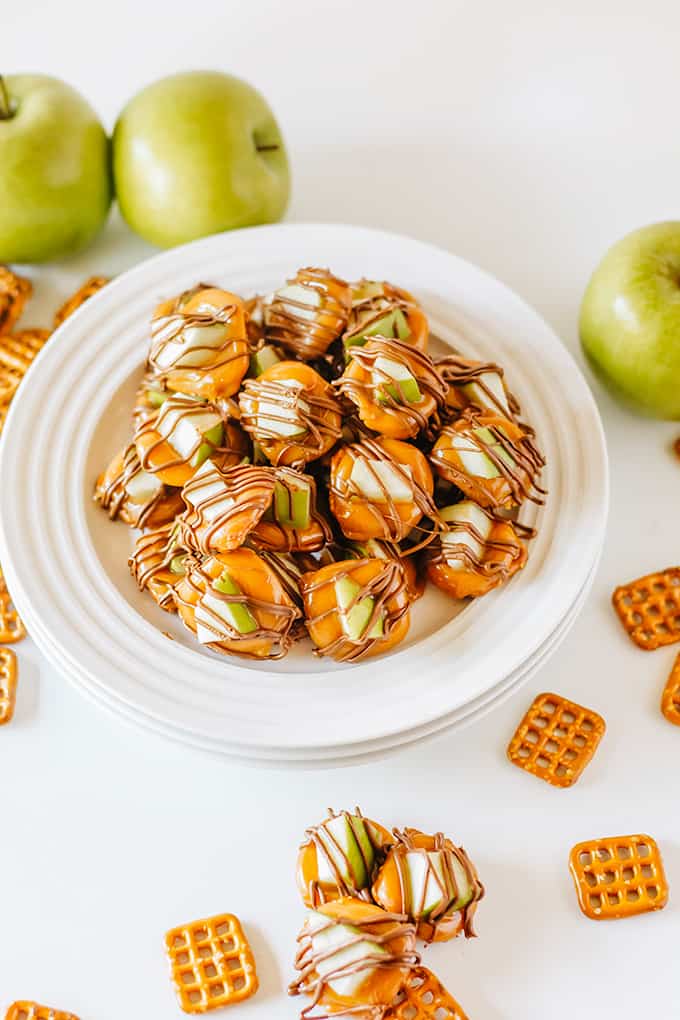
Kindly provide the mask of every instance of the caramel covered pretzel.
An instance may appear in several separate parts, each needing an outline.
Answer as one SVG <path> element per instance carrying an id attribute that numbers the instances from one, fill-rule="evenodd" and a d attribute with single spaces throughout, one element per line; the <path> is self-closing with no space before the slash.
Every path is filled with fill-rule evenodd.
<path id="1" fill-rule="evenodd" d="M 5 582 L 3 572 L 0 566 L 0 644 L 8 644 L 18 642 L 26 636 L 26 631 L 24 625 L 15 608 Z"/>
<path id="2" fill-rule="evenodd" d="M 17 676 L 18 672 L 16 655 L 11 649 L 0 647 L 0 725 L 10 723 L 14 713 L 16 698 Z"/>
<path id="3" fill-rule="evenodd" d="M 597 713 L 555 694 L 543 693 L 536 697 L 517 729 L 508 747 L 507 756 L 512 763 L 555 786 L 565 788 L 574 784 L 592 758 L 606 729 L 604 719 Z"/>
<path id="4" fill-rule="evenodd" d="M 180 1006 L 186 1013 L 199 1014 L 244 1000 L 255 994 L 258 988 L 258 981 L 253 954 L 238 918 L 232 914 L 223 914 L 174 928 L 166 934 L 165 943 L 170 962 L 172 979 Z"/>
<path id="5" fill-rule="evenodd" d="M 668 721 L 676 725 L 680 726 L 680 653 L 676 658 L 663 692 L 661 704 L 662 713 Z"/>
<path id="6" fill-rule="evenodd" d="M 51 1008 L 52 1007 L 43 1006 L 31 1001 L 17 1001 L 10 1006 L 5 1016 L 5 1020 L 79 1020 L 74 1014 Z"/>
<path id="7" fill-rule="evenodd" d="M 109 281 L 108 277 L 100 276 L 92 276 L 74 293 L 63 303 L 56 313 L 54 319 L 54 328 L 55 330 L 86 301 L 106 285 Z"/>
<path id="8" fill-rule="evenodd" d="M 650 574 L 617 588 L 612 597 L 614 607 L 627 633 L 633 642 L 644 650 L 652 650 L 665 645 L 680 641 L 680 567 L 669 567 L 657 573 Z"/>
<path id="9" fill-rule="evenodd" d="M 14 273 L 6 266 L 0 265 L 0 335 L 11 332 L 22 312 L 26 302 L 32 294 L 32 285 L 30 280 L 21 277 Z"/>
<path id="10" fill-rule="evenodd" d="M 581 910 L 589 918 L 595 920 L 618 919 L 664 908 L 668 899 L 668 887 L 658 846 L 650 836 L 639 834 L 580 842 L 570 851 L 569 864 Z"/>
<path id="11" fill-rule="evenodd" d="M 407 979 L 403 988 L 385 1014 L 383 1020 L 468 1020 L 467 1016 L 453 997 L 432 972 L 424 967 L 416 967 Z"/>
<path id="12" fill-rule="evenodd" d="M 264 306 L 264 325 L 266 340 L 285 348 L 302 360 L 311 360 L 323 356 L 329 346 L 343 331 L 347 323 L 352 301 L 350 286 L 326 269 L 309 267 L 302 269 L 284 287 L 279 289 Z"/>

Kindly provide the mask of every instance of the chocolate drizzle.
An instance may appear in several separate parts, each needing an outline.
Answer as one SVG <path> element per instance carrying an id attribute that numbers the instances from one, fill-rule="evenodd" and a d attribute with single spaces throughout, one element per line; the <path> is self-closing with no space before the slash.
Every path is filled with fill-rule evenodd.
<path id="1" fill-rule="evenodd" d="M 167 459 L 157 463 L 156 458 L 166 444 L 174 452 L 171 441 L 159 432 L 159 427 L 167 415 L 175 418 L 171 436 L 181 421 L 211 410 L 214 406 L 177 392 L 166 398 L 157 414 L 143 422 L 138 429 L 134 439 L 140 458 L 142 467 L 146 472 L 155 473 L 190 464 L 201 448 L 207 441 L 203 435 L 198 435 L 186 457 L 175 452 Z M 207 443 L 211 448 L 211 455 L 231 452 L 229 447 Z M 151 443 L 145 447 L 145 437 L 151 437 Z"/>
<path id="2" fill-rule="evenodd" d="M 295 278 L 287 281 L 289 285 L 299 286 L 311 292 L 309 300 L 295 299 L 275 292 L 270 301 L 264 305 L 265 334 L 267 341 L 282 346 L 305 362 L 323 356 L 332 342 L 341 334 L 346 325 L 350 309 L 351 296 L 348 284 L 331 274 L 329 270 L 309 267 L 299 270 Z M 318 303 L 311 295 L 317 295 L 321 298 Z"/>
<path id="3" fill-rule="evenodd" d="M 354 346 L 349 349 L 350 364 L 356 364 L 369 378 L 362 380 L 347 372 L 336 382 L 337 389 L 357 405 L 361 416 L 362 404 L 367 402 L 377 406 L 383 413 L 401 418 L 408 426 L 412 435 L 425 428 L 429 418 L 436 408 L 444 406 L 447 389 L 446 384 L 428 355 L 399 340 L 377 337 L 369 340 L 364 347 Z M 421 392 L 421 400 L 415 403 L 408 400 L 400 382 L 389 375 L 376 366 L 377 359 L 382 357 L 399 364 L 414 377 Z"/>
<path id="4" fill-rule="evenodd" d="M 495 418 L 489 418 L 472 408 L 467 408 L 456 423 L 444 427 L 430 457 L 435 467 L 450 481 L 466 492 L 470 476 L 462 466 L 458 467 L 452 464 L 446 455 L 449 448 L 442 444 L 442 439 L 464 436 L 469 443 L 466 450 L 485 454 L 508 485 L 514 504 L 519 505 L 526 499 L 538 505 L 544 505 L 547 491 L 538 485 L 536 478 L 546 463 L 529 434 L 525 433 L 519 439 L 511 439 L 499 420 Z M 485 442 L 474 430 L 487 428 L 493 437 L 493 444 Z M 459 459 L 458 449 L 451 449 L 452 453 Z M 507 462 L 508 457 L 515 461 L 514 465 Z M 508 422 L 510 427 L 515 428 L 514 423 Z M 499 454 L 499 447 L 505 455 Z"/>
<path id="5" fill-rule="evenodd" d="M 387 638 L 391 631 L 409 611 L 409 600 L 405 597 L 406 581 L 403 568 L 397 560 L 373 560 L 362 559 L 347 561 L 346 569 L 334 573 L 330 576 L 319 576 L 320 572 L 303 575 L 302 586 L 309 630 L 325 619 L 338 616 L 339 610 L 336 602 L 324 612 L 314 615 L 312 611 L 315 592 L 328 585 L 335 585 L 340 578 L 351 578 L 359 587 L 346 611 L 367 598 L 372 598 L 374 602 L 371 615 L 364 628 L 361 637 L 353 641 L 343 630 L 335 639 L 324 645 L 317 645 L 314 653 L 319 656 L 329 656 L 340 662 L 355 662 L 364 657 Z M 380 570 L 368 581 L 361 586 L 356 580 L 356 571 L 359 566 L 368 562 L 380 563 Z M 383 623 L 382 634 L 376 638 L 368 636 L 381 619 Z"/>
<path id="6" fill-rule="evenodd" d="M 289 599 L 281 586 L 281 600 L 277 601 L 251 596 L 241 591 L 237 594 L 227 594 L 214 588 L 213 582 L 217 577 L 206 569 L 206 561 L 190 554 L 186 560 L 187 572 L 174 594 L 176 604 L 187 612 L 193 612 L 200 601 L 204 617 L 201 621 L 201 627 L 214 635 L 214 641 L 210 641 L 206 646 L 224 654 L 237 654 L 245 658 L 260 659 L 278 659 L 286 655 L 293 641 L 291 631 L 294 623 L 300 616 L 300 611 Z M 212 598 L 221 602 L 242 605 L 246 607 L 258 624 L 257 629 L 244 634 L 233 627 L 203 601 L 203 596 L 209 591 Z M 265 655 L 253 650 L 238 647 L 239 643 L 251 645 L 256 641 L 264 647 L 270 645 Z M 277 622 L 275 626 L 265 627 L 260 622 L 264 613 L 274 616 Z M 240 579 L 237 571 L 226 567 L 237 586 Z M 194 600 L 186 598 L 182 589 L 185 584 L 193 596 Z M 215 560 L 220 564 L 219 555 Z"/>
<path id="7" fill-rule="evenodd" d="M 475 383 L 480 387 L 491 406 L 498 415 L 507 417 L 510 410 L 511 419 L 516 419 L 520 412 L 520 405 L 516 398 L 506 387 L 503 369 L 495 363 L 478 361 L 464 358 L 453 353 L 436 361 L 436 367 L 445 381 L 454 391 L 461 387 Z M 498 376 L 503 386 L 507 402 L 507 407 L 500 403 L 497 396 L 482 378 L 486 374 L 494 374 Z M 473 403 L 468 397 L 464 395 L 464 404 Z"/>
<path id="8" fill-rule="evenodd" d="M 273 469 L 244 464 L 222 470 L 210 461 L 183 487 L 182 496 L 188 508 L 180 519 L 184 543 L 193 550 L 205 554 L 225 549 L 235 549 L 243 543 L 248 534 L 260 519 L 271 502 L 276 484 Z"/>
<path id="9" fill-rule="evenodd" d="M 161 485 L 156 495 L 144 503 L 137 503 L 132 500 L 126 487 L 138 476 L 146 471 L 139 459 L 134 444 L 130 444 L 116 460 L 121 462 L 119 468 L 112 471 L 113 464 L 105 474 L 98 479 L 93 498 L 108 512 L 111 521 L 119 517 L 126 523 L 133 527 L 143 528 L 154 525 L 158 526 L 172 520 L 181 509 L 181 499 L 178 491 Z"/>
<path id="10" fill-rule="evenodd" d="M 492 523 L 492 530 L 486 538 L 479 532 L 471 521 L 450 522 L 447 527 L 447 534 L 458 532 L 465 533 L 475 540 L 482 549 L 479 554 L 465 542 L 442 541 L 441 538 L 428 548 L 428 562 L 449 565 L 453 563 L 462 563 L 465 569 L 486 576 L 500 575 L 502 579 L 513 573 L 514 564 L 524 556 L 524 551 L 519 539 L 501 539 L 494 535 L 496 525 L 501 524 L 513 531 L 516 526 L 513 521 L 499 519 L 486 509 L 477 505 L 477 509 Z"/>
<path id="11" fill-rule="evenodd" d="M 227 327 L 222 343 L 180 348 L 169 365 L 161 364 L 159 360 L 170 345 L 181 345 L 184 330 L 189 327 L 207 327 L 223 324 L 226 328 L 241 311 L 238 305 L 230 302 L 222 307 L 204 306 L 204 311 L 188 312 L 180 310 L 154 318 L 151 325 L 151 345 L 147 365 L 156 380 L 165 381 L 173 372 L 184 371 L 199 375 L 205 375 L 246 356 L 246 350 L 238 347 L 239 342 L 247 346 L 247 336 L 232 336 Z M 196 356 L 208 355 L 206 364 L 195 364 Z"/>
<path id="12" fill-rule="evenodd" d="M 456 847 L 441 831 L 432 836 L 432 848 L 418 846 L 416 840 L 423 835 L 417 830 L 407 828 L 403 830 L 393 829 L 397 844 L 390 852 L 388 859 L 393 861 L 399 886 L 400 902 L 404 911 L 419 923 L 418 932 L 422 937 L 434 938 L 438 924 L 459 911 L 461 915 L 461 929 L 467 937 L 475 937 L 473 921 L 478 902 L 484 897 L 484 888 L 472 863 L 462 847 Z M 412 886 L 407 856 L 414 854 L 422 856 L 424 863 L 424 869 L 419 898 L 411 900 Z M 426 899 L 428 887 L 432 883 L 441 891 L 440 901 L 425 916 Z M 464 891 L 459 887 L 453 862 L 454 857 L 466 876 L 467 886 Z M 437 851 L 441 852 L 442 874 L 436 869 L 429 854 Z M 472 891 L 470 901 L 463 908 L 453 909 L 456 902 L 467 895 L 468 889 Z"/>
<path id="13" fill-rule="evenodd" d="M 289 451 L 298 449 L 305 451 L 289 466 L 300 467 L 324 453 L 340 435 L 340 406 L 332 396 L 316 392 L 309 386 L 292 386 L 285 381 L 273 381 L 258 379 L 249 379 L 244 382 L 240 396 L 241 424 L 262 447 L 275 465 L 279 464 Z M 298 426 L 298 434 L 291 436 L 283 436 L 276 430 L 266 425 L 266 420 Z M 267 409 L 262 413 L 261 403 L 266 403 Z"/>
<path id="14" fill-rule="evenodd" d="M 338 470 L 332 471 L 329 489 L 332 500 L 361 502 L 370 514 L 380 525 L 383 533 L 380 537 L 393 542 L 400 542 L 417 522 L 413 520 L 405 523 L 399 514 L 396 503 L 384 482 L 371 466 L 371 460 L 387 462 L 406 484 L 411 488 L 413 505 L 421 514 L 433 520 L 433 531 L 442 530 L 444 526 L 439 520 L 436 506 L 430 494 L 417 481 L 410 471 L 390 454 L 388 450 L 378 439 L 365 439 L 360 443 L 345 446 L 342 453 L 352 458 L 353 462 L 362 460 L 384 496 L 384 501 L 374 502 L 367 498 L 352 479 L 349 473 L 339 485 L 337 480 Z M 339 517 L 342 526 L 341 513 Z"/>
<path id="15" fill-rule="evenodd" d="M 310 491 L 309 524 L 304 528 L 300 529 L 290 525 L 285 525 L 276 520 L 270 507 L 255 527 L 251 536 L 252 544 L 260 549 L 275 552 L 311 552 L 316 551 L 333 542 L 333 533 L 330 525 L 324 516 L 317 509 L 317 492 L 316 483 L 313 477 L 285 467 L 274 468 L 276 481 L 285 489 L 291 502 L 294 494 L 300 487 L 300 480 L 306 484 Z"/>
<path id="16" fill-rule="evenodd" d="M 369 294 L 362 298 L 354 298 L 348 323 L 342 340 L 348 348 L 358 345 L 352 344 L 353 338 L 363 336 L 366 332 L 373 328 L 375 324 L 395 310 L 401 310 L 407 317 L 409 308 L 415 305 L 412 297 L 393 285 L 385 282 L 378 284 L 382 290 L 376 294 Z M 371 281 L 362 279 L 355 286 L 355 291 L 375 284 Z"/>
<path id="17" fill-rule="evenodd" d="M 298 938 L 298 949 L 295 959 L 295 967 L 299 972 L 298 978 L 289 985 L 289 995 L 309 994 L 313 1000 L 301 1013 L 301 1018 L 309 1018 L 322 998 L 326 988 L 338 980 L 367 971 L 397 968 L 408 972 L 420 964 L 420 955 L 416 950 L 407 948 L 413 944 L 415 929 L 404 914 L 390 913 L 376 907 L 375 914 L 370 914 L 365 918 L 343 920 L 330 916 L 321 919 L 309 918 Z M 318 973 L 318 966 L 355 945 L 366 945 L 366 953 L 345 964 L 341 962 L 322 977 Z M 355 930 L 348 930 L 345 939 L 333 943 L 329 949 L 314 951 L 314 938 L 331 929 L 348 927 Z M 381 1017 L 388 1002 L 372 1011 L 364 1004 L 331 1011 L 333 1017 L 360 1013 L 366 1016 Z M 372 945 L 380 945 L 385 952 L 378 955 L 371 950 Z M 316 1014 L 315 1020 L 323 1020 L 328 1014 Z"/>
<path id="18" fill-rule="evenodd" d="M 163 527 L 140 535 L 128 563 L 132 575 L 141 591 L 151 588 L 155 588 L 154 594 L 160 606 L 167 611 L 171 611 L 175 608 L 174 597 L 174 585 L 180 578 L 180 574 L 173 575 L 169 568 L 171 559 L 182 551 L 180 546 L 174 541 L 177 530 L 174 524 L 169 524 Z"/>
<path id="19" fill-rule="evenodd" d="M 345 810 L 336 813 L 329 808 L 329 817 L 317 826 L 308 828 L 305 834 L 309 842 L 314 845 L 318 861 L 322 857 L 333 878 L 336 892 L 341 896 L 354 897 L 371 903 L 370 884 L 376 854 L 381 845 L 375 840 L 373 826 L 369 820 L 364 819 L 358 806 L 353 814 Z M 349 855 L 339 840 L 335 838 L 328 825 L 330 821 L 342 816 L 352 833 L 361 857 L 368 885 L 362 887 Z M 309 887 L 310 898 L 315 907 L 327 902 L 322 883 L 317 879 L 310 882 Z M 372 847 L 373 855 L 371 860 L 367 860 L 364 852 L 363 841 L 364 834 L 368 839 Z M 342 868 L 338 863 L 336 857 L 328 850 L 328 844 L 332 844 L 335 854 L 342 859 Z"/>

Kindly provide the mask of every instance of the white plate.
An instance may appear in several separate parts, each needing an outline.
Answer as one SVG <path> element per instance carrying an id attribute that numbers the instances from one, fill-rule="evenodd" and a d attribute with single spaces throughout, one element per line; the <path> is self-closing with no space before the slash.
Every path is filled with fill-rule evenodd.
<path id="1" fill-rule="evenodd" d="M 511 292 L 478 269 L 445 252 L 403 237 L 351 227 L 286 224 L 218 236 L 160 255 L 117 279 L 66 323 L 40 354 L 7 419 L 0 461 L 0 555 L 19 610 L 39 624 L 37 638 L 81 686 L 147 725 L 171 730 L 196 745 L 233 751 L 247 758 L 328 755 L 329 749 L 386 739 L 442 719 L 490 691 L 524 664 L 559 627 L 584 585 L 602 544 L 607 506 L 607 464 L 601 425 L 592 397 L 576 365 L 546 324 Z M 429 313 L 434 331 L 461 350 L 501 361 L 550 462 L 545 476 L 551 491 L 527 568 L 507 588 L 482 600 L 446 624 L 451 607 L 435 594 L 415 607 L 410 640 L 390 657 L 335 669 L 307 655 L 272 668 L 206 654 L 178 629 L 173 642 L 162 634 L 173 622 L 137 593 L 124 566 L 130 535 L 93 508 L 90 497 L 94 476 L 127 433 L 130 394 L 146 352 L 149 316 L 156 301 L 204 278 L 244 293 L 267 290 L 303 264 L 330 264 L 339 275 L 388 278 L 415 291 Z"/>

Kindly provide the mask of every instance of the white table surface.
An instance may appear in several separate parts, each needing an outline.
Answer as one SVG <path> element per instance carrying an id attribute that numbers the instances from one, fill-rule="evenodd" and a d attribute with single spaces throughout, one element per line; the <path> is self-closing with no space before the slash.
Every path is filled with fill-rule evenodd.
<path id="1" fill-rule="evenodd" d="M 297 773 L 245 769 L 189 751 L 124 725 L 91 705 L 55 673 L 28 640 L 18 647 L 21 675 L 16 721 L 0 733 L 0 1007 L 24 996 L 72 1011 L 85 1020 L 170 1020 L 181 1015 L 172 995 L 162 950 L 163 932 L 176 923 L 227 910 L 240 915 L 252 939 L 262 983 L 258 996 L 229 1015 L 254 1020 L 295 1017 L 299 1003 L 284 996 L 301 909 L 292 880 L 296 848 L 305 826 L 321 818 L 326 805 L 354 806 L 388 823 L 446 830 L 469 850 L 489 891 L 478 915 L 479 939 L 430 948 L 425 955 L 474 1020 L 565 1020 L 599 1018 L 671 1020 L 679 1016 L 680 842 L 677 771 L 680 760 L 680 732 L 663 719 L 657 706 L 674 651 L 645 655 L 626 641 L 609 607 L 615 584 L 678 560 L 680 469 L 669 448 L 680 427 L 632 418 L 596 387 L 612 460 L 612 513 L 604 556 L 587 608 L 555 658 L 514 698 L 473 727 L 383 761 L 344 770 Z M 589 272 L 609 243 L 637 225 L 678 215 L 680 156 L 677 127 L 679 8 L 677 3 L 574 0 L 559 14 L 542 0 L 315 2 L 311 0 L 204 0 L 198 8 L 171 0 L 92 5 L 76 0 L 49 5 L 27 0 L 3 8 L 0 48 L 4 72 L 39 70 L 66 78 L 88 95 L 110 127 L 123 101 L 144 83 L 177 69 L 206 66 L 229 70 L 256 82 L 275 107 L 292 153 L 294 188 L 290 220 L 337 220 L 388 228 L 441 244 L 499 276 L 539 309 L 577 355 L 576 313 Z M 567 867 L 569 847 L 584 838 L 649 831 L 661 845 L 672 889 L 669 907 L 661 913 L 612 924 L 595 924 L 580 916 Z M 508 738 L 533 694 L 551 688 L 602 712 L 609 730 L 592 765 L 574 790 L 557 791 L 509 766 L 503 755 Z M 44 322 L 69 290 L 92 272 L 116 273 L 151 251 L 114 219 L 95 246 L 79 258 L 32 272 L 38 296 L 25 321 Z"/>

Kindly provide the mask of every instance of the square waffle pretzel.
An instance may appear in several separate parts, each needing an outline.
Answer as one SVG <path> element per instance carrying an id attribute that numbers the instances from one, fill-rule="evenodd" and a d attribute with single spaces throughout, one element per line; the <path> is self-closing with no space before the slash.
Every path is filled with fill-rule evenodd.
<path id="1" fill-rule="evenodd" d="M 0 265 L 0 335 L 10 332 L 18 320 L 25 304 L 32 292 L 32 285 L 30 281 L 15 274 L 6 266 Z"/>
<path id="2" fill-rule="evenodd" d="M 417 967 L 410 974 L 403 989 L 384 1015 L 383 1020 L 468 1020 L 466 1014 L 435 975 L 425 967 Z"/>
<path id="3" fill-rule="evenodd" d="M 180 1006 L 187 1013 L 197 1014 L 245 1000 L 257 991 L 258 985 L 254 957 L 238 918 L 230 914 L 223 914 L 177 927 L 166 934 L 165 943 L 171 967 L 171 974 Z"/>
<path id="4" fill-rule="evenodd" d="M 26 636 L 26 631 L 24 625 L 15 608 L 5 582 L 1 566 L 0 567 L 0 645 L 18 642 Z"/>
<path id="5" fill-rule="evenodd" d="M 19 1001 L 10 1006 L 5 1016 L 5 1020 L 78 1020 L 78 1018 L 73 1014 L 43 1006 L 34 1002 L 26 1001 Z"/>
<path id="6" fill-rule="evenodd" d="M 18 673 L 16 655 L 11 649 L 0 647 L 0 726 L 9 723 L 13 717 L 16 699 L 17 675 Z"/>
<path id="7" fill-rule="evenodd" d="M 662 695 L 661 708 L 663 714 L 667 720 L 675 725 L 680 726 L 680 653 L 676 658 L 672 669 L 670 673 Z"/>
<path id="8" fill-rule="evenodd" d="M 7 403 L 11 400 L 30 365 L 49 337 L 49 331 L 41 329 L 26 329 L 10 335 L 0 336 L 0 403 Z"/>
<path id="9" fill-rule="evenodd" d="M 680 567 L 669 567 L 657 573 L 650 574 L 617 588 L 611 597 L 614 607 L 626 631 L 633 642 L 644 650 L 652 650 L 665 645 L 680 641 Z"/>
<path id="10" fill-rule="evenodd" d="M 555 786 L 562 788 L 570 787 L 576 782 L 593 756 L 606 730 L 605 721 L 599 714 L 553 693 L 542 693 L 536 697 L 520 723 L 507 749 L 507 756 L 512 763 Z"/>
<path id="11" fill-rule="evenodd" d="M 55 330 L 86 301 L 109 282 L 108 277 L 98 276 L 92 276 L 73 294 L 65 301 L 55 314 L 54 321 L 54 328 Z"/>
<path id="12" fill-rule="evenodd" d="M 664 908 L 668 899 L 668 887 L 658 846 L 650 836 L 638 834 L 582 842 L 574 846 L 570 854 L 569 863 L 581 910 L 589 918 L 595 920 L 618 919 Z"/>

